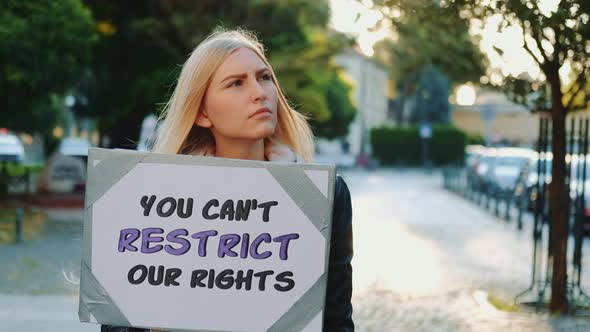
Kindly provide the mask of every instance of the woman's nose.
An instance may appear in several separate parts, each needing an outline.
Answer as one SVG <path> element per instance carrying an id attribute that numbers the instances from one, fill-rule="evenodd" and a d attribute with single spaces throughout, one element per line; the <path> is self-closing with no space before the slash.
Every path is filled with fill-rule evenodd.
<path id="1" fill-rule="evenodd" d="M 261 100 L 265 100 L 267 98 L 267 94 L 265 89 L 263 87 L 258 80 L 254 80 L 254 82 L 252 85 L 252 99 L 255 101 Z"/>

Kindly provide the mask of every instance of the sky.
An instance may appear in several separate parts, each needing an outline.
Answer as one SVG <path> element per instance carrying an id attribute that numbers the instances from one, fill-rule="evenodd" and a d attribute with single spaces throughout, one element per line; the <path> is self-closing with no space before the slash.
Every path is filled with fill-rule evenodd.
<path id="1" fill-rule="evenodd" d="M 533 78 L 538 78 L 541 73 L 538 66 L 523 47 L 522 31 L 519 27 L 510 28 L 500 33 L 496 30 L 501 17 L 496 16 L 488 18 L 483 24 L 473 21 L 469 32 L 481 36 L 480 48 L 489 59 L 491 67 L 502 74 L 497 73 L 490 76 L 491 82 L 499 82 L 502 75 L 510 75 L 517 76 L 521 73 L 525 72 Z M 356 0 L 330 0 L 332 14 L 330 24 L 334 29 L 355 36 L 362 52 L 368 56 L 373 56 L 373 46 L 377 41 L 391 36 L 391 29 L 387 26 L 377 29 L 373 29 L 377 23 L 383 16 L 379 11 L 370 9 L 370 0 L 363 0 L 362 3 Z M 472 84 L 467 84 L 457 89 L 457 100 L 459 104 L 472 104 L 475 99 L 475 92 Z M 539 8 L 544 15 L 548 16 L 555 11 L 560 0 L 539 0 Z M 561 73 L 564 81 L 568 81 L 568 67 L 564 66 Z M 494 45 L 503 50 L 504 54 L 500 56 L 494 49 Z"/>
<path id="2" fill-rule="evenodd" d="M 379 11 L 370 9 L 365 5 L 356 0 L 330 0 L 331 12 L 331 26 L 336 30 L 355 36 L 362 52 L 368 56 L 373 56 L 373 45 L 378 41 L 391 35 L 391 31 L 386 28 L 379 29 L 376 31 L 371 30 L 383 16 Z"/>

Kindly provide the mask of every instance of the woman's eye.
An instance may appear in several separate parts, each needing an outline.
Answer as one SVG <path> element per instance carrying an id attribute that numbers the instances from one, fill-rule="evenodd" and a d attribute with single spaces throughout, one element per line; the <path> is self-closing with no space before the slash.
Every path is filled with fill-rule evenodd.
<path id="1" fill-rule="evenodd" d="M 241 86 L 242 82 L 241 80 L 236 80 L 232 82 L 227 86 L 230 87 L 237 86 Z"/>
<path id="2" fill-rule="evenodd" d="M 272 80 L 272 78 L 270 74 L 265 74 L 260 77 L 263 80 Z"/>

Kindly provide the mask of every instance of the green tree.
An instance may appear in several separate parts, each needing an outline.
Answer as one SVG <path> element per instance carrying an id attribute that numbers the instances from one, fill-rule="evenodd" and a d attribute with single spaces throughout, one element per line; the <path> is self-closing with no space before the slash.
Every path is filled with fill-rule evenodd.
<path id="1" fill-rule="evenodd" d="M 346 78 L 341 76 L 345 75 L 338 70 L 334 70 L 329 73 L 330 77 L 321 87 L 330 112 L 330 116 L 328 120 L 321 121 L 311 118 L 311 125 L 316 135 L 330 139 L 338 138 L 348 134 L 348 126 L 354 118 L 356 111 L 352 101 L 352 91 L 353 87 L 351 83 L 347 83 Z"/>
<path id="2" fill-rule="evenodd" d="M 459 16 L 455 8 L 438 4 L 435 0 L 379 0 L 374 1 L 376 8 L 384 9 L 385 19 L 391 23 L 395 36 L 394 40 L 385 40 L 377 44 L 375 48 L 377 58 L 391 69 L 390 75 L 397 84 L 399 99 L 400 97 L 402 105 L 409 96 L 419 96 L 430 93 L 431 87 L 424 85 L 423 75 L 434 70 L 447 77 L 448 82 L 444 83 L 442 78 L 433 78 L 442 82 L 437 90 L 441 91 L 442 87 L 447 86 L 446 95 L 438 99 L 443 102 L 448 100 L 450 86 L 470 81 L 479 82 L 480 77 L 484 74 L 485 64 L 483 55 L 469 34 L 469 21 Z"/>
<path id="3" fill-rule="evenodd" d="M 553 154 L 552 169 L 552 181 L 550 185 L 550 210 L 552 261 L 551 310 L 555 312 L 564 312 L 568 311 L 567 290 L 567 247 L 569 228 L 567 217 L 567 192 L 565 184 L 566 166 L 565 162 L 566 146 L 566 115 L 580 107 L 584 107 L 589 99 L 588 90 L 584 89 L 586 78 L 590 73 L 590 58 L 588 51 L 590 44 L 590 28 L 588 24 L 590 17 L 590 2 L 579 0 L 560 0 L 552 11 L 541 10 L 537 1 L 519 0 L 493 1 L 488 4 L 481 0 L 475 1 L 456 0 L 448 3 L 463 12 L 468 17 L 483 18 L 498 14 L 502 19 L 499 27 L 500 31 L 510 27 L 521 29 L 523 40 L 522 46 L 535 61 L 543 75 L 536 81 L 526 80 L 521 77 L 507 77 L 503 87 L 515 100 L 533 107 L 535 111 L 546 112 L 552 119 L 551 149 Z M 565 85 L 558 73 L 566 64 L 570 66 L 574 84 Z M 581 97 L 585 102 L 576 103 Z M 501 55 L 504 50 L 497 48 Z"/>
<path id="4" fill-rule="evenodd" d="M 0 1 L 0 117 L 1 125 L 17 131 L 34 132 L 42 132 L 47 139 L 57 119 L 60 107 L 56 107 L 56 102 L 80 77 L 91 58 L 91 48 L 95 38 L 93 19 L 89 10 L 77 0 L 33 1 L 27 0 Z"/>
<path id="5" fill-rule="evenodd" d="M 450 86 L 448 77 L 442 73 L 434 65 L 425 65 L 422 69 L 416 83 L 415 102 L 414 123 L 424 122 L 431 123 L 448 123 L 450 116 L 449 96 Z"/>
<path id="6" fill-rule="evenodd" d="M 336 112 L 336 103 L 328 103 L 326 89 L 333 89 L 325 82 L 334 81 L 332 73 L 337 68 L 331 62 L 332 56 L 346 46 L 349 40 L 338 34 L 327 35 L 329 7 L 326 1 L 283 0 L 279 1 L 262 0 L 254 1 L 188 1 L 150 0 L 137 3 L 110 1 L 86 0 L 96 18 L 101 37 L 96 52 L 96 60 L 93 66 L 91 92 L 93 103 L 89 103 L 88 112 L 97 116 L 101 133 L 108 135 L 112 140 L 111 146 L 133 147 L 139 135 L 139 127 L 143 118 L 150 113 L 157 112 L 170 94 L 181 64 L 193 48 L 218 26 L 229 28 L 241 27 L 254 31 L 267 48 L 267 53 L 283 88 L 293 105 L 319 123 L 349 118 L 336 116 L 331 120 L 331 114 Z M 342 123 L 337 126 L 347 127 L 349 123 Z"/>

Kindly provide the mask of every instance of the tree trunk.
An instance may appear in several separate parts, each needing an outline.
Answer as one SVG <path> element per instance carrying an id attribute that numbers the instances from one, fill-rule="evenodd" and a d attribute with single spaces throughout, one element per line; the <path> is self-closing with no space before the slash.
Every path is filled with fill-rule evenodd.
<path id="1" fill-rule="evenodd" d="M 550 240 L 549 265 L 552 258 L 551 299 L 550 308 L 552 312 L 558 312 L 563 313 L 568 310 L 567 291 L 567 245 L 569 229 L 569 224 L 567 218 L 567 197 L 568 193 L 565 187 L 565 181 L 566 165 L 565 161 L 566 151 L 566 111 L 562 103 L 562 99 L 561 86 L 557 70 L 551 75 L 547 75 L 551 87 L 552 95 L 552 151 L 553 155 L 552 166 L 552 178 L 550 186 Z"/>

